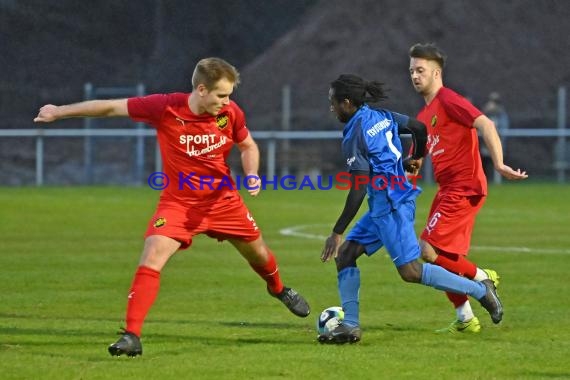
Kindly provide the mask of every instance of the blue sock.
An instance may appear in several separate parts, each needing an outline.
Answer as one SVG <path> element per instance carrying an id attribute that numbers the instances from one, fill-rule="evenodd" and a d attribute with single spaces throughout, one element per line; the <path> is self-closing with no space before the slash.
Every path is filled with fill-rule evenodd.
<path id="1" fill-rule="evenodd" d="M 434 288 L 454 293 L 466 294 L 475 298 L 478 300 L 486 295 L 486 288 L 484 284 L 459 276 L 446 270 L 441 267 L 435 265 L 424 263 L 422 270 L 422 276 L 421 283 Z"/>
<path id="2" fill-rule="evenodd" d="M 359 326 L 359 299 L 360 277 L 360 270 L 356 267 L 346 267 L 338 273 L 338 287 L 342 306 L 344 313 L 344 319 L 343 323 L 353 326 Z"/>

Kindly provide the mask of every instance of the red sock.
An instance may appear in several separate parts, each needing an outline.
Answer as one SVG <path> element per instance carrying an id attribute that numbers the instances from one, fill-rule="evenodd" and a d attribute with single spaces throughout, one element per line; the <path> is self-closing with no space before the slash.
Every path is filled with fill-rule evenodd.
<path id="1" fill-rule="evenodd" d="M 139 266 L 136 272 L 129 292 L 126 317 L 126 330 L 139 336 L 141 335 L 142 325 L 147 314 L 155 300 L 159 290 L 160 284 L 160 272 L 154 270 L 148 267 L 143 266 Z"/>
<path id="2" fill-rule="evenodd" d="M 275 258 L 272 252 L 268 248 L 268 261 L 263 265 L 257 265 L 249 264 L 254 270 L 257 273 L 266 281 L 268 289 L 274 294 L 278 294 L 283 290 L 284 286 L 281 280 L 279 272 Z"/>
<path id="3" fill-rule="evenodd" d="M 477 270 L 477 266 L 473 263 L 469 261 L 462 255 L 445 252 L 439 252 L 436 259 L 433 263 L 444 268 L 449 271 L 457 274 L 472 279 L 475 277 Z"/>
<path id="4" fill-rule="evenodd" d="M 449 292 L 445 292 L 449 300 L 454 304 L 455 308 L 457 308 L 462 305 L 466 302 L 468 301 L 468 297 L 466 295 L 453 293 Z"/>

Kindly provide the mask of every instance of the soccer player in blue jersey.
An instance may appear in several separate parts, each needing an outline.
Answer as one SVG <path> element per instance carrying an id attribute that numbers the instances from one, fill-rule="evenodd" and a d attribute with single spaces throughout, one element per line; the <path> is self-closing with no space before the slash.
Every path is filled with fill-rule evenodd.
<path id="1" fill-rule="evenodd" d="M 359 318 L 359 302 L 360 272 L 355 261 L 364 253 L 369 256 L 385 246 L 402 279 L 407 282 L 420 283 L 440 290 L 469 295 L 477 299 L 488 312 L 495 324 L 502 320 L 503 308 L 491 280 L 476 282 L 449 272 L 441 267 L 419 261 L 420 249 L 414 228 L 415 200 L 422 190 L 411 184 L 406 177 L 399 133 L 405 131 L 412 134 L 414 145 L 412 160 L 424 156 L 427 134 L 425 125 L 413 118 L 383 109 L 371 108 L 367 103 L 374 103 L 386 98 L 382 82 L 369 82 L 356 75 L 341 75 L 331 83 L 329 94 L 331 110 L 344 125 L 342 149 L 351 178 L 351 185 L 344 208 L 330 235 L 326 240 L 321 256 L 323 263 L 335 257 L 338 274 L 338 288 L 345 316 L 343 322 L 331 331 L 320 335 L 317 340 L 324 343 L 353 343 L 362 339 Z M 354 226 L 341 246 L 342 235 L 356 214 L 367 193 L 369 209 Z"/>

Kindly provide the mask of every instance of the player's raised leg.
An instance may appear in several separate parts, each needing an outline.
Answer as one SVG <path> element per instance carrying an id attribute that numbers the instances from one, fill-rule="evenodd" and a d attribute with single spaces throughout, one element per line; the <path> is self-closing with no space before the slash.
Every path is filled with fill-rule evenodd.
<path id="1" fill-rule="evenodd" d="M 478 281 L 489 279 L 488 271 L 497 281 L 494 286 L 498 285 L 498 275 L 494 271 L 479 269 L 476 264 L 467 259 L 471 237 L 477 214 L 485 202 L 485 196 L 462 196 L 455 194 L 449 194 L 439 191 L 434 198 L 428 219 L 428 224 L 422 233 L 420 243 L 422 260 L 440 266 L 453 273 Z M 467 296 L 451 293 L 447 293 L 448 298 L 454 306 L 456 314 L 456 318 L 448 327 L 435 331 L 439 332 L 464 333 L 478 333 L 481 328 L 479 321 L 475 316 Z"/>
<path id="2" fill-rule="evenodd" d="M 412 201 L 401 205 L 397 209 L 381 218 L 376 218 L 375 223 L 382 236 L 382 240 L 392 259 L 403 281 L 420 283 L 441 290 L 463 295 L 468 295 L 476 298 L 491 315 L 494 323 L 499 323 L 502 317 L 503 311 L 502 305 L 496 293 L 493 283 L 489 279 L 478 282 L 459 276 L 440 267 L 429 263 L 421 264 L 418 260 L 420 256 L 420 248 L 417 242 L 413 222 L 413 218 L 415 205 Z"/>
<path id="3" fill-rule="evenodd" d="M 257 239 L 250 242 L 238 239 L 231 239 L 229 240 L 246 260 L 258 275 L 266 281 L 268 293 L 279 300 L 294 314 L 300 317 L 307 317 L 310 313 L 310 308 L 306 300 L 295 290 L 284 285 L 281 279 L 277 263 L 275 257 L 264 241 L 261 236 Z"/>
<path id="4" fill-rule="evenodd" d="M 499 281 L 499 276 L 495 271 L 488 269 L 480 269 L 473 263 L 466 259 L 465 255 L 446 252 L 440 249 L 435 247 L 427 241 L 420 240 L 421 254 L 424 261 L 436 264 L 449 271 L 477 281 L 481 281 L 487 279 L 491 279 L 496 287 Z M 476 333 L 480 332 L 481 328 L 480 322 L 472 310 L 471 305 L 467 296 L 454 293 L 446 292 L 447 297 L 454 306 L 456 314 L 456 319 L 448 326 L 442 329 L 436 330 L 436 332 L 443 333 Z"/>
<path id="5" fill-rule="evenodd" d="M 480 303 L 489 313 L 494 323 L 497 324 L 502 320 L 503 312 L 502 304 L 496 292 L 496 288 L 491 280 L 487 279 L 480 282 L 473 281 L 449 272 L 441 267 L 426 263 L 422 264 L 416 261 L 397 267 L 403 280 L 410 282 L 418 282 L 437 289 L 454 293 L 468 295 L 477 299 Z"/>

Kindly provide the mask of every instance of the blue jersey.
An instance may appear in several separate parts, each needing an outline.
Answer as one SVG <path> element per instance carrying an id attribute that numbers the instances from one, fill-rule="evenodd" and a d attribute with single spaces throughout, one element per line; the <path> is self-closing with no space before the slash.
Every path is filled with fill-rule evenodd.
<path id="1" fill-rule="evenodd" d="M 398 132 L 398 126 L 406 127 L 409 119 L 407 116 L 382 109 L 373 109 L 365 104 L 356 112 L 345 126 L 343 133 L 342 149 L 349 172 L 360 171 L 365 171 L 369 173 L 369 182 L 367 186 L 368 200 L 370 211 L 372 217 L 384 215 L 395 209 L 402 202 L 415 199 L 422 190 L 411 184 L 406 177 L 402 162 L 402 147 Z"/>

